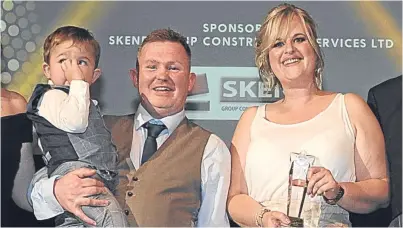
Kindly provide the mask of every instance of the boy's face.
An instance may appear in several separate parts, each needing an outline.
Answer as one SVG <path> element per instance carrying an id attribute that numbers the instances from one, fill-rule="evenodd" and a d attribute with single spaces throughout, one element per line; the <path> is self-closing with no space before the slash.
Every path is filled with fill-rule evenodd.
<path id="1" fill-rule="evenodd" d="M 56 85 L 69 85 L 72 79 L 72 75 L 80 75 L 79 77 L 90 84 L 96 81 L 99 77 L 101 73 L 100 69 L 95 69 L 95 55 L 92 47 L 84 43 L 76 43 L 73 45 L 73 40 L 67 40 L 52 48 L 50 52 L 49 63 L 43 63 L 43 69 L 45 76 L 49 79 Z M 77 78 L 76 76 L 73 78 Z"/>

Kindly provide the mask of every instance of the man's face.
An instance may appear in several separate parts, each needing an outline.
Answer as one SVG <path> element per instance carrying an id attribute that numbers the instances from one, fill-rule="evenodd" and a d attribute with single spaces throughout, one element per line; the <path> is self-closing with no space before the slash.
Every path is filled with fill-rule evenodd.
<path id="1" fill-rule="evenodd" d="M 176 42 L 163 41 L 147 43 L 141 50 L 138 57 L 139 67 L 136 72 L 131 71 L 131 77 L 136 88 L 138 88 L 142 101 L 143 106 L 152 114 L 162 117 L 170 116 L 179 112 L 184 109 L 184 107 L 188 92 L 192 90 L 195 80 L 195 74 L 190 73 L 189 59 L 183 46 Z"/>

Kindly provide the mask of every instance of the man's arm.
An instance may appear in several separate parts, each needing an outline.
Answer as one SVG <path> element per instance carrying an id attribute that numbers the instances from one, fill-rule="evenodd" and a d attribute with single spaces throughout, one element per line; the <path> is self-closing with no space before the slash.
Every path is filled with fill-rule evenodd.
<path id="1" fill-rule="evenodd" d="M 47 176 L 47 170 L 45 166 L 35 174 L 30 187 L 33 188 L 28 190 L 28 196 L 32 201 L 35 215 L 39 221 L 40 220 L 51 218 L 64 212 L 64 211 L 68 211 L 77 216 L 85 222 L 91 224 L 96 225 L 94 221 L 85 215 L 81 209 L 81 206 L 87 205 L 96 206 L 105 206 L 110 203 L 106 200 L 89 199 L 88 196 L 107 192 L 104 185 L 101 181 L 91 178 L 97 171 L 86 168 L 81 168 L 73 171 L 60 178 L 56 176 L 49 178 Z"/>
<path id="2" fill-rule="evenodd" d="M 16 174 L 14 178 L 14 184 L 12 188 L 12 194 L 11 196 L 16 205 L 23 209 L 27 210 L 32 212 L 32 209 L 28 201 L 27 197 L 27 189 L 35 171 L 32 150 L 32 135 L 31 128 L 28 129 L 23 131 L 22 130 L 21 135 L 23 140 L 20 151 L 20 159 L 18 169 Z M 10 91 L 9 94 L 10 94 L 12 107 L 15 109 L 16 113 L 26 113 L 27 102 L 23 96 L 15 92 Z"/>
<path id="3" fill-rule="evenodd" d="M 90 104 L 89 88 L 89 84 L 82 80 L 72 80 L 70 84 L 70 89 L 69 94 L 57 89 L 53 89 L 46 92 L 43 96 L 39 104 L 38 110 L 39 108 L 38 114 L 46 119 L 56 127 L 64 131 L 72 133 L 81 133 L 85 131 L 88 125 L 89 108 Z"/>
<path id="4" fill-rule="evenodd" d="M 230 181 L 231 163 L 230 154 L 228 149 L 222 140 L 212 133 L 205 148 L 201 167 L 202 191 L 201 207 L 199 213 L 197 227 L 211 227 L 215 226 L 228 227 L 229 223 L 228 217 L 226 211 L 226 203 Z"/>
<path id="5" fill-rule="evenodd" d="M 34 162 L 33 158 L 32 149 L 32 143 L 28 142 L 23 143 L 20 151 L 21 155 L 19 165 L 14 181 L 14 185 L 12 191 L 12 198 L 15 203 L 21 208 L 28 211 L 32 212 L 32 208 L 28 201 L 27 194 L 27 190 L 29 186 L 35 172 Z"/>
<path id="6" fill-rule="evenodd" d="M 28 198 L 32 202 L 30 202 L 34 210 L 35 217 L 39 220 L 49 219 L 58 215 L 64 212 L 63 208 L 60 205 L 56 199 L 53 193 L 53 188 L 55 180 L 59 176 L 54 176 L 48 179 L 47 173 L 47 169 L 48 168 L 44 167 L 35 173 L 33 178 L 31 182 L 30 188 L 28 190 Z"/>
<path id="7" fill-rule="evenodd" d="M 381 123 L 380 116 L 378 111 L 378 107 L 375 95 L 373 89 L 374 88 L 371 88 L 368 93 L 367 99 L 367 103 L 372 111 L 376 117 L 379 123 Z"/>

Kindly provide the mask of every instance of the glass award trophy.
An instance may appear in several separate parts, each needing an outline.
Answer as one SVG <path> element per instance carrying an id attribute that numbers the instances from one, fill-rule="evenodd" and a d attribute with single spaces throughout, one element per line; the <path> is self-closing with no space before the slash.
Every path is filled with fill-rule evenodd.
<path id="1" fill-rule="evenodd" d="M 308 183 L 307 178 L 308 169 L 312 166 L 315 159 L 315 157 L 310 155 L 306 155 L 305 151 L 300 153 L 291 153 L 290 160 L 289 181 L 288 185 L 287 208 L 287 215 L 291 221 L 290 227 L 304 227 L 304 221 L 301 215 L 303 208 L 307 191 L 307 187 Z"/>

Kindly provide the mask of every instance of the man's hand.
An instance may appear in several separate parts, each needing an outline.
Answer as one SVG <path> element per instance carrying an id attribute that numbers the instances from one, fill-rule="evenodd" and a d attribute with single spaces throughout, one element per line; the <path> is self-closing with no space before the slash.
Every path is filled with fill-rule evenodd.
<path id="1" fill-rule="evenodd" d="M 107 206 L 110 202 L 106 200 L 101 200 L 88 198 L 88 196 L 98 194 L 105 193 L 106 191 L 104 184 L 100 181 L 89 177 L 95 175 L 96 171 L 92 169 L 84 168 L 80 168 L 69 173 L 59 179 L 55 181 L 54 188 L 54 194 L 57 200 L 62 207 L 67 211 L 71 212 L 85 222 L 92 225 L 96 225 L 95 221 L 85 215 L 80 206 Z"/>
<path id="2" fill-rule="evenodd" d="M 78 65 L 77 60 L 67 59 L 62 62 L 62 69 L 64 72 L 66 80 L 67 80 L 70 84 L 72 80 L 85 80 L 84 74 Z"/>

